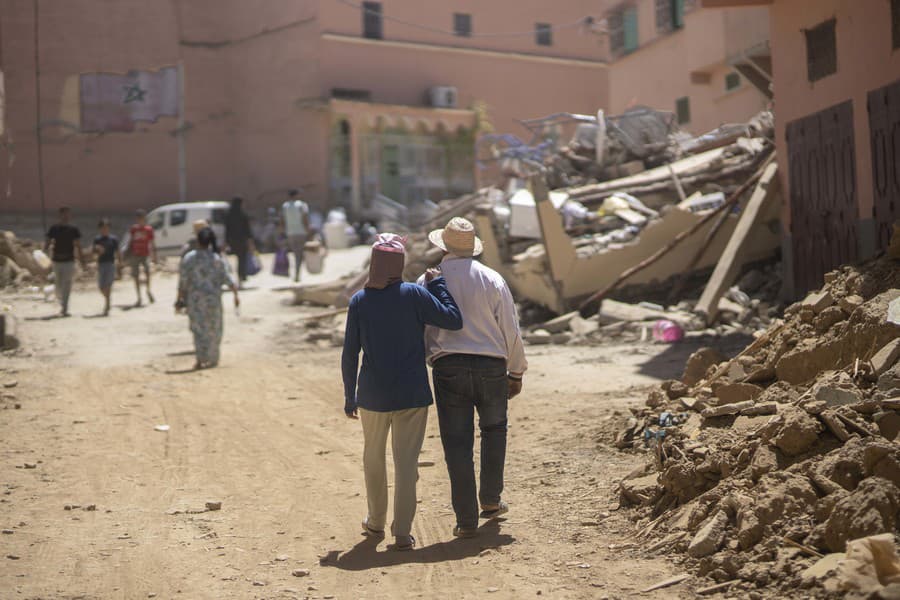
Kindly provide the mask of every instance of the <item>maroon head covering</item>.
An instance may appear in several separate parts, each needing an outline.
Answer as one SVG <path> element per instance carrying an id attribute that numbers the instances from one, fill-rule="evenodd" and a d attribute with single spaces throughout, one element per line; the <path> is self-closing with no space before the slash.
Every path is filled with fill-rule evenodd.
<path id="1" fill-rule="evenodd" d="M 406 238 L 392 233 L 383 233 L 378 235 L 377 241 L 373 244 L 369 269 L 369 277 L 365 287 L 375 289 L 383 289 L 395 283 L 401 282 L 405 263 L 405 248 Z"/>

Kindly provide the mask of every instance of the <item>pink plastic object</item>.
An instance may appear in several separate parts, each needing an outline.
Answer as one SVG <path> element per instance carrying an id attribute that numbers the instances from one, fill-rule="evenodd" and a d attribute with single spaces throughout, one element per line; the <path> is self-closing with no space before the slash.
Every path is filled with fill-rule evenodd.
<path id="1" fill-rule="evenodd" d="M 684 338 L 684 330 L 677 324 L 669 320 L 660 320 L 655 323 L 653 330 L 653 336 L 655 340 L 667 343 L 674 343 L 680 341 Z"/>

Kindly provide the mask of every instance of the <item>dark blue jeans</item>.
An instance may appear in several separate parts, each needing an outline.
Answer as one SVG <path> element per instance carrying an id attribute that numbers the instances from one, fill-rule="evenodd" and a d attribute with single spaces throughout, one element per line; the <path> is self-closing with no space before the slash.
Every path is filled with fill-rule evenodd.
<path id="1" fill-rule="evenodd" d="M 438 359 L 434 364 L 433 377 L 441 438 L 451 486 L 452 504 L 459 527 L 477 528 L 479 513 L 478 500 L 484 505 L 498 504 L 503 490 L 503 479 L 507 437 L 508 382 L 506 360 L 481 356 L 455 354 Z M 477 410 L 481 439 L 480 493 L 476 494 L 473 454 L 474 434 L 474 414 Z"/>

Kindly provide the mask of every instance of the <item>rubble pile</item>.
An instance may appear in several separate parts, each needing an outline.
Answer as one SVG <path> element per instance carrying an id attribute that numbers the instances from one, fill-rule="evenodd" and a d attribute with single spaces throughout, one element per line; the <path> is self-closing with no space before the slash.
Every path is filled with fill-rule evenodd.
<path id="1" fill-rule="evenodd" d="M 42 281 L 47 277 L 51 266 L 49 260 L 40 250 L 37 244 L 29 240 L 20 240 L 11 231 L 0 231 L 0 288 L 12 286 L 17 286 L 36 281 Z"/>
<path id="2" fill-rule="evenodd" d="M 786 588 L 812 587 L 831 570 L 821 565 L 807 571 L 817 557 L 845 551 L 849 541 L 872 535 L 897 532 L 900 524 L 900 292 L 900 265 L 889 255 L 859 267 L 844 267 L 826 275 L 826 286 L 785 310 L 785 320 L 777 322 L 732 360 L 726 361 L 713 349 L 702 349 L 689 358 L 682 381 L 669 380 L 649 394 L 645 408 L 636 410 L 614 443 L 621 448 L 651 448 L 655 462 L 623 479 L 620 486 L 620 500 L 651 520 L 644 534 L 658 538 L 650 547 L 655 552 L 684 552 L 700 573 L 720 583 L 732 582 L 731 590 L 774 585 Z"/>
<path id="3" fill-rule="evenodd" d="M 613 187 L 628 188 L 643 192 L 678 191 L 671 177 L 661 177 L 651 181 L 631 181 L 631 176 L 687 157 L 726 147 L 714 169 L 701 165 L 680 176 L 689 184 L 715 183 L 721 185 L 732 179 L 740 180 L 748 167 L 743 163 L 747 153 L 754 149 L 747 140 L 771 138 L 774 128 L 772 112 L 763 111 L 745 124 L 728 124 L 701 136 L 693 137 L 677 128 L 672 114 L 640 107 L 619 116 L 605 117 L 606 127 L 600 127 L 595 119 L 593 123 L 581 123 L 569 143 L 546 156 L 543 161 L 550 189 L 569 188 L 572 196 L 591 202 L 603 201 L 601 192 L 609 191 L 603 182 L 621 180 Z"/>
<path id="4" fill-rule="evenodd" d="M 724 336 L 732 334 L 757 335 L 769 328 L 777 320 L 783 306 L 778 297 L 781 289 L 780 264 L 771 263 L 747 271 L 719 301 L 716 322 L 711 326 L 694 312 L 699 289 L 688 289 L 682 295 L 687 298 L 669 306 L 646 300 L 630 303 L 614 299 L 604 299 L 597 314 L 583 319 L 577 311 L 537 323 L 527 328 L 524 338 L 530 344 L 578 344 L 593 345 L 610 341 L 621 342 L 647 341 L 661 322 L 673 322 L 684 331 L 684 338 L 698 338 L 706 336 Z M 666 296 L 675 283 L 664 282 L 658 285 L 627 288 L 618 296 L 653 299 Z"/>

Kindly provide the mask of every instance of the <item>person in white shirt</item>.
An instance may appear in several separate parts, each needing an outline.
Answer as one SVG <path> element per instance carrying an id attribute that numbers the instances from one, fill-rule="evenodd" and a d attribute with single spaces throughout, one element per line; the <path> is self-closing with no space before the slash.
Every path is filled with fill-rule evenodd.
<path id="1" fill-rule="evenodd" d="M 515 305 L 510 289 L 501 275 L 474 259 L 484 249 L 470 221 L 454 217 L 444 229 L 431 231 L 429 241 L 446 252 L 440 267 L 449 291 L 457 301 L 463 318 L 463 330 L 448 331 L 427 326 L 425 337 L 428 362 L 433 368 L 433 379 L 442 443 L 451 485 L 452 503 L 457 522 L 453 532 L 458 537 L 476 536 L 479 518 L 494 519 L 508 512 L 508 505 L 501 499 L 507 439 L 507 414 L 508 400 L 521 392 L 523 378 L 527 365 Z M 480 483 L 477 494 L 473 459 L 474 414 L 477 410 L 481 439 Z"/>
<path id="2" fill-rule="evenodd" d="M 307 204 L 298 198 L 298 190 L 290 190 L 289 199 L 282 204 L 282 216 L 287 238 L 288 250 L 293 253 L 295 258 L 294 281 L 299 281 L 306 242 L 310 231 L 309 210 Z"/>

